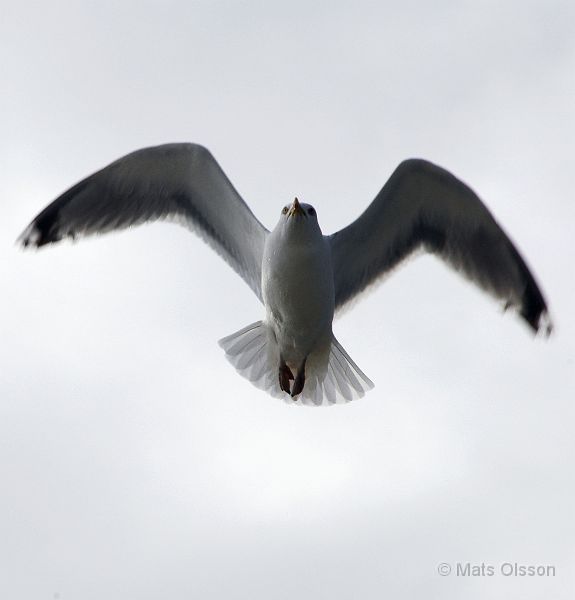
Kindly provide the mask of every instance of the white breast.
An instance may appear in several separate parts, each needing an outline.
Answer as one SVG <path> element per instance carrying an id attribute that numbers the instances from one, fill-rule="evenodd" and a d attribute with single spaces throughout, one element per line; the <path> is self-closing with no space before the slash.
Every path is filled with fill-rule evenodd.
<path id="1" fill-rule="evenodd" d="M 334 311 L 334 289 L 330 247 L 323 235 L 304 235 L 285 229 L 276 229 L 268 236 L 264 250 L 262 270 L 262 291 L 267 313 L 267 321 L 275 333 L 281 354 L 287 362 L 300 363 L 314 348 L 317 343 L 325 341 L 326 337 L 331 340 L 331 327 Z"/>

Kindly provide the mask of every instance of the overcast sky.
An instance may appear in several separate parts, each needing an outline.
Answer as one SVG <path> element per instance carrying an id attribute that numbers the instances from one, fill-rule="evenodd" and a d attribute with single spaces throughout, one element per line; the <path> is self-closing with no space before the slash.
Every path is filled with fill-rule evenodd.
<path id="1" fill-rule="evenodd" d="M 575 11 L 573 2 L 289 2 L 22 2 L 0 6 L 0 165 L 0 278 L 0 597 L 13 599 L 219 599 L 570 598 L 575 584 L 574 457 L 575 340 L 574 224 L 575 150 Z M 421 156 L 448 168 L 474 188 L 520 248 L 548 299 L 557 328 L 551 340 L 535 339 L 523 324 L 430 256 L 410 261 L 333 324 L 337 338 L 377 387 L 358 402 L 319 410 L 285 404 L 255 389 L 231 368 L 215 341 L 262 317 L 262 307 L 244 282 L 201 241 L 177 225 L 159 224 L 26 254 L 14 246 L 14 239 L 42 207 L 76 181 L 133 149 L 176 140 L 206 144 L 263 224 L 273 228 L 283 205 L 296 196 L 315 205 L 325 234 L 340 229 L 361 213 L 402 158 Z M 556 566 L 555 577 L 504 577 L 498 570 L 503 562 Z M 439 576 L 442 562 L 494 565 L 493 577 Z"/>

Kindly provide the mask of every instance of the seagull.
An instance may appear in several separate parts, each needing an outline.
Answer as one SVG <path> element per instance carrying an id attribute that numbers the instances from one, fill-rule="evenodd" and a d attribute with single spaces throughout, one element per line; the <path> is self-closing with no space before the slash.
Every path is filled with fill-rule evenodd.
<path id="1" fill-rule="evenodd" d="M 552 327 L 545 299 L 521 255 L 478 196 L 469 187 L 446 170 L 421 158 L 402 161 L 365 211 L 353 223 L 331 235 L 322 235 L 315 208 L 296 199 L 283 207 L 276 227 L 270 232 L 256 218 L 209 151 L 199 144 L 175 143 L 140 149 L 119 159 L 74 185 L 41 211 L 17 240 L 25 247 L 37 248 L 63 240 L 108 232 L 156 220 L 170 220 L 185 225 L 210 245 L 247 283 L 265 308 L 265 317 L 218 341 L 227 358 L 242 376 L 273 396 L 310 405 L 335 404 L 363 396 L 373 385 L 336 339 L 332 330 L 333 315 L 417 250 L 429 251 L 512 310 L 517 311 L 532 331 L 550 335 Z"/>

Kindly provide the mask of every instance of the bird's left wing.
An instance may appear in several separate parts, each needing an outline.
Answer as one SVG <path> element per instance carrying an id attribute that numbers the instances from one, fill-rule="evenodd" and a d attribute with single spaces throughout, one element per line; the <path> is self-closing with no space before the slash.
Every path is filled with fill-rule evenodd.
<path id="1" fill-rule="evenodd" d="M 516 248 L 475 193 L 467 186 L 444 169 L 420 159 L 412 159 L 402 162 L 365 212 L 349 226 L 330 236 L 335 284 L 335 297 L 336 309 L 342 306 L 417 249 L 421 247 L 441 258 L 487 292 L 504 301 L 505 305 L 517 309 L 533 330 L 551 329 L 546 303 L 533 276 Z"/>
<path id="2" fill-rule="evenodd" d="M 95 233 L 102 233 L 160 219 L 174 220 L 182 223 L 197 233 L 240 274 L 261 300 L 261 264 L 266 230 L 249 209 L 208 150 L 199 145 L 179 143 L 141 149 L 123 157 L 78 183 L 55 200 L 38 215 L 20 236 L 19 241 L 25 246 L 39 247 L 66 238 L 74 238 Z"/>

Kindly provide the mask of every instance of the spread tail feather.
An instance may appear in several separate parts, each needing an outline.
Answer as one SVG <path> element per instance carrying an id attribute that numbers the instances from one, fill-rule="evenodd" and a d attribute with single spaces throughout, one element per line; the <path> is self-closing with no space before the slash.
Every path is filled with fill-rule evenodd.
<path id="1" fill-rule="evenodd" d="M 224 349 L 226 357 L 239 373 L 260 389 L 289 403 L 299 403 L 315 406 L 346 402 L 362 396 L 369 390 L 373 388 L 373 384 L 349 356 L 334 336 L 325 344 L 312 352 L 307 358 L 305 368 L 305 383 L 302 393 L 293 398 L 287 393 L 281 390 L 279 382 L 279 350 L 273 333 L 265 322 L 259 321 L 247 326 L 235 333 L 218 341 L 219 345 Z"/>
<path id="2" fill-rule="evenodd" d="M 278 373 L 279 355 L 275 341 L 272 333 L 262 320 L 249 325 L 238 331 L 218 341 L 218 343 L 223 349 L 229 362 L 234 366 L 239 373 L 260 389 L 267 392 L 275 397 L 282 398 L 286 395 L 279 387 Z"/>

